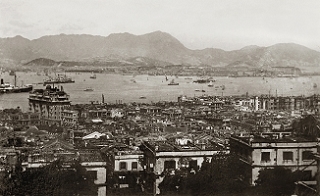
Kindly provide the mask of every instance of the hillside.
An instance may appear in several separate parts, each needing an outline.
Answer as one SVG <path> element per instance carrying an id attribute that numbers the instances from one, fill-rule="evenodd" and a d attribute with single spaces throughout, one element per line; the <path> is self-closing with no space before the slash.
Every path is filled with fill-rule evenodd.
<path id="1" fill-rule="evenodd" d="M 26 64 L 28 61 L 29 66 L 33 64 L 38 65 L 42 64 L 52 65 L 56 62 L 86 62 L 92 65 L 96 62 L 116 62 L 120 66 L 126 64 L 125 62 L 136 64 L 153 66 L 173 64 L 174 65 L 197 66 L 205 65 L 211 67 L 246 67 L 266 69 L 273 67 L 293 66 L 299 68 L 305 72 L 311 72 L 315 70 L 319 70 L 320 60 L 320 52 L 315 51 L 303 46 L 292 43 L 285 43 L 277 44 L 267 47 L 251 46 L 247 46 L 238 50 L 226 51 L 220 49 L 210 48 L 199 50 L 191 50 L 187 48 L 178 40 L 169 34 L 159 31 L 154 32 L 142 35 L 135 35 L 128 33 L 121 33 L 111 34 L 106 37 L 102 36 L 84 35 L 68 35 L 62 34 L 58 35 L 44 36 L 38 39 L 31 40 L 18 36 L 11 38 L 0 38 L 0 63 L 11 62 Z M 44 62 L 38 59 L 51 59 L 55 62 Z M 143 59 L 144 63 L 139 62 L 139 58 Z M 31 62 L 36 59 L 37 61 Z"/>

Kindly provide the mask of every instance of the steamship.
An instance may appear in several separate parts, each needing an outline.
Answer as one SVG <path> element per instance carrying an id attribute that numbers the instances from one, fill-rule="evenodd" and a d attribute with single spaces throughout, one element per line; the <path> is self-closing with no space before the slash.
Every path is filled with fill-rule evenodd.
<path id="1" fill-rule="evenodd" d="M 16 74 L 15 77 L 15 84 L 13 85 L 9 83 L 3 81 L 5 80 L 1 79 L 0 89 L 0 93 L 16 93 L 25 92 L 29 92 L 33 90 L 33 85 L 29 84 L 21 86 L 16 86 Z"/>

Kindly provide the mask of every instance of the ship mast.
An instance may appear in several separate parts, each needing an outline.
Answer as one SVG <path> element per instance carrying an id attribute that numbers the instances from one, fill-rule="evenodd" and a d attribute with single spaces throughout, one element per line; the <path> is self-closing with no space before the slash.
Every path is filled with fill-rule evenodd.
<path id="1" fill-rule="evenodd" d="M 17 86 L 17 77 L 15 73 L 14 76 L 14 86 Z"/>

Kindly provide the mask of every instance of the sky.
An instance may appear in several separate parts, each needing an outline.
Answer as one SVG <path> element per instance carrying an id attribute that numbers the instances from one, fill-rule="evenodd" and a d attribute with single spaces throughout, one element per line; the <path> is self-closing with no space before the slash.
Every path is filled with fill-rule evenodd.
<path id="1" fill-rule="evenodd" d="M 202 0 L 198 1 L 194 0 L 0 0 L 0 37 L 12 37 L 19 35 L 29 39 L 35 39 L 45 35 L 66 34 L 87 34 L 107 36 L 112 33 L 120 33 L 127 32 L 136 35 L 140 35 L 156 31 L 161 31 L 169 33 L 190 49 L 218 48 L 226 50 L 235 50 L 249 45 L 268 46 L 278 43 L 296 43 L 320 51 L 320 0 L 314 0 Z"/>

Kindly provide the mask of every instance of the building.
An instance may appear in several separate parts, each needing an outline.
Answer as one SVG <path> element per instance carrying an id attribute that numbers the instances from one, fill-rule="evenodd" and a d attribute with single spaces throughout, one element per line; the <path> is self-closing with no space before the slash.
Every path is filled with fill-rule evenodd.
<path id="1" fill-rule="evenodd" d="M 74 149 L 73 145 L 67 142 L 62 140 L 57 139 L 51 141 L 47 143 L 43 146 L 39 148 L 35 148 L 34 150 L 23 153 L 21 158 L 23 170 L 40 168 L 44 166 L 49 164 L 58 159 L 63 161 L 63 167 L 67 168 L 77 160 L 86 170 L 90 175 L 94 177 L 94 182 L 97 186 L 97 196 L 106 196 L 106 189 L 107 173 L 106 162 L 101 155 L 100 151 L 98 150 L 83 149 L 79 150 Z"/>
<path id="2" fill-rule="evenodd" d="M 69 96 L 64 90 L 63 92 L 63 88 L 61 85 L 61 89 L 48 85 L 45 89 L 36 89 L 30 93 L 29 98 L 29 108 L 31 112 L 40 114 L 40 120 L 42 124 L 51 125 L 61 125 L 63 117 L 62 112 L 64 109 L 71 105 L 71 101 L 69 100 Z"/>
<path id="3" fill-rule="evenodd" d="M 62 124 L 65 126 L 70 127 L 74 127 L 79 124 L 79 112 L 75 110 L 66 109 L 61 112 L 62 116 Z"/>
<path id="4" fill-rule="evenodd" d="M 270 133 L 263 135 L 233 136 L 230 139 L 230 152 L 236 154 L 239 158 L 239 164 L 243 164 L 245 169 L 244 172 L 244 176 L 248 183 L 254 185 L 259 175 L 259 171 L 265 168 L 283 167 L 293 171 L 300 170 L 303 172 L 304 180 L 309 180 L 315 177 L 317 170 L 317 165 L 311 153 L 317 153 L 317 141 L 312 139 L 308 139 L 301 137 L 294 136 L 289 133 L 283 133 L 279 132 L 277 133 Z"/>
<path id="5" fill-rule="evenodd" d="M 148 174 L 155 176 L 154 188 L 154 192 L 159 195 L 160 191 L 158 185 L 162 182 L 164 173 L 170 173 L 170 175 L 175 175 L 175 170 L 186 170 L 189 172 L 197 172 L 201 166 L 202 163 L 206 160 L 210 161 L 213 155 L 217 154 L 220 152 L 227 152 L 223 146 L 213 143 L 200 143 L 194 144 L 187 139 L 184 142 L 180 139 L 175 142 L 159 141 L 154 141 L 144 142 L 142 147 L 145 153 L 145 169 Z"/>
<path id="6" fill-rule="evenodd" d="M 109 175 L 114 180 L 109 180 L 114 182 L 113 186 L 119 188 L 131 188 L 136 187 L 140 179 L 143 174 L 144 169 L 143 168 L 143 161 L 144 155 L 142 151 L 138 147 L 121 143 L 115 143 L 101 149 L 106 155 L 107 159 L 107 164 L 110 168 Z"/>

